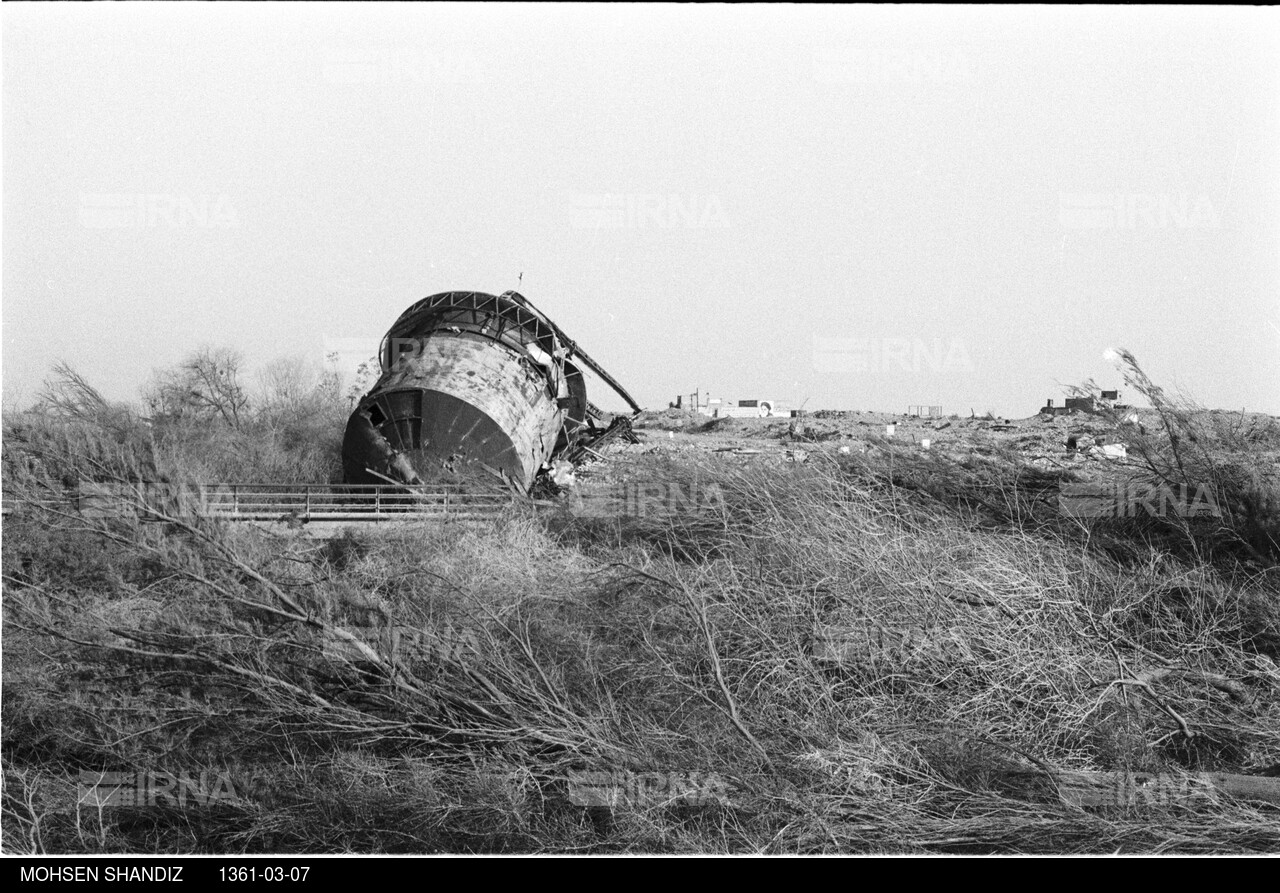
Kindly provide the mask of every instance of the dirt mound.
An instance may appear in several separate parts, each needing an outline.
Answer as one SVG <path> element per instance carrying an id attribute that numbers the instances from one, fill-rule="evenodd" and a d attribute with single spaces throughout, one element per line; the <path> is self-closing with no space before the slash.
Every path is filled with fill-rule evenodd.
<path id="1" fill-rule="evenodd" d="M 731 417 L 721 417 L 708 420 L 697 429 L 701 432 L 711 432 L 734 431 L 744 428 L 743 420 Z"/>
<path id="2" fill-rule="evenodd" d="M 705 421 L 706 417 L 690 410 L 669 408 L 661 411 L 648 410 L 641 413 L 633 423 L 633 428 L 640 429 L 683 429 L 699 425 Z"/>

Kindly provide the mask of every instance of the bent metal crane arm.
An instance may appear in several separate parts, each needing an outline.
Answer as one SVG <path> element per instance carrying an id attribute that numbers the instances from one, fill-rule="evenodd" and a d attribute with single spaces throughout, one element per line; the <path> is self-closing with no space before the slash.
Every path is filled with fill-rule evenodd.
<path id="1" fill-rule="evenodd" d="M 635 413 L 643 411 L 639 405 L 623 387 L 558 326 L 522 295 L 513 291 L 508 291 L 502 296 L 522 304 L 542 318 L 553 330 L 563 345 L 569 349 L 570 355 L 583 363 L 625 400 Z"/>

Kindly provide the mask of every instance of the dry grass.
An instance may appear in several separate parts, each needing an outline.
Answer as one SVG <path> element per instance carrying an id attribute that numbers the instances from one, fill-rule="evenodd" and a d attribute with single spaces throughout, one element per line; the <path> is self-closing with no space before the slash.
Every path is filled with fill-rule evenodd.
<path id="1" fill-rule="evenodd" d="M 1274 773 L 1280 762 L 1280 615 L 1276 572 L 1134 542 L 1119 561 L 1097 531 L 1052 513 L 1055 478 L 1022 466 L 1011 454 L 972 464 L 883 450 L 777 469 L 641 457 L 627 467 L 627 480 L 695 496 L 616 519 L 524 510 L 491 525 L 358 533 L 323 543 L 176 514 L 160 522 L 86 517 L 57 501 L 17 512 L 4 524 L 4 848 L 17 852 L 592 852 L 939 853 L 1274 852 L 1280 844 L 1278 807 L 1212 795 L 1082 809 L 1057 788 L 1066 771 Z M 83 432 L 40 440 L 40 453 L 5 438 L 6 497 L 55 494 L 68 474 L 130 478 L 139 464 L 119 443 Z M 200 808 L 97 807 L 75 802 L 78 773 L 144 769 L 217 773 L 234 780 L 236 798 Z M 586 808 L 568 782 L 577 772 L 692 773 L 730 785 L 728 801 L 698 808 L 662 797 Z"/>

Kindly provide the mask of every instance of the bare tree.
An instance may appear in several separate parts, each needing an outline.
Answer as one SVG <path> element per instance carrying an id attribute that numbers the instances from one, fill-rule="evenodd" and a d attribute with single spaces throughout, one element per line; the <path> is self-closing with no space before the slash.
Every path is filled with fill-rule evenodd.
<path id="1" fill-rule="evenodd" d="M 118 432 L 127 430 L 133 421 L 127 406 L 110 402 L 78 372 L 65 361 L 59 361 L 53 368 L 50 376 L 46 379 L 37 395 L 36 405 L 38 409 L 68 418 L 90 423 L 107 430 Z"/>
<path id="2" fill-rule="evenodd" d="M 378 358 L 374 356 L 362 362 L 356 371 L 354 381 L 347 390 L 346 397 L 349 405 L 354 407 L 365 394 L 369 392 L 377 381 L 381 371 Z"/>
<path id="3" fill-rule="evenodd" d="M 50 376 L 43 384 L 38 396 L 38 406 L 74 418 L 92 420 L 109 411 L 111 407 L 102 395 L 79 373 L 63 360 L 55 363 Z"/>
<path id="4" fill-rule="evenodd" d="M 248 394 L 239 381 L 244 359 L 239 352 L 229 348 L 211 348 L 206 346 L 200 348 L 175 368 L 157 372 L 147 398 L 153 414 L 180 418 L 188 416 L 219 418 L 233 429 L 239 429 L 249 404 Z"/>
<path id="5" fill-rule="evenodd" d="M 315 364 L 302 356 L 276 358 L 257 372 L 257 378 L 260 389 L 262 406 L 281 409 L 303 407 L 315 398 L 323 385 L 321 373 Z"/>

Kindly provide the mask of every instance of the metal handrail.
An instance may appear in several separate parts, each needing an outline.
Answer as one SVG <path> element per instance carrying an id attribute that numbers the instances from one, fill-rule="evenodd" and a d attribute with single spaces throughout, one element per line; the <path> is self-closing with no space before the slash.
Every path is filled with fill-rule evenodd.
<path id="1" fill-rule="evenodd" d="M 468 492 L 458 485 L 408 487 L 385 485 L 259 484 L 222 483 L 178 485 L 155 482 L 118 482 L 118 493 L 110 481 L 94 485 L 101 489 L 67 493 L 67 507 L 97 516 L 133 513 L 144 519 L 169 515 L 202 514 L 232 520 L 278 520 L 292 514 L 300 520 L 369 521 L 432 519 L 478 520 L 496 517 L 508 510 L 515 500 L 509 491 Z M 60 500 L 19 499 L 9 494 L 3 501 L 4 515 L 24 505 L 61 504 Z"/>
<path id="2" fill-rule="evenodd" d="M 211 514 L 230 516 L 299 514 L 308 518 L 329 515 L 422 515 L 489 514 L 497 512 L 510 504 L 512 494 L 503 492 L 468 492 L 460 485 L 447 484 L 417 487 L 381 485 L 336 485 L 263 483 L 257 484 L 206 484 L 201 487 L 201 501 Z"/>
<path id="3" fill-rule="evenodd" d="M 292 514 L 307 518 L 330 516 L 380 517 L 414 515 L 454 516 L 497 513 L 512 504 L 512 493 L 496 491 L 469 492 L 459 485 L 420 486 L 364 485 L 203 483 L 188 486 L 160 484 L 155 492 L 156 506 L 186 508 L 224 517 L 278 516 Z M 88 501 L 103 510 L 113 503 L 126 512 L 131 506 L 145 513 L 151 497 L 144 491 L 148 484 L 125 484 L 122 493 L 114 494 L 109 490 L 79 495 L 78 501 Z M 144 488 L 138 492 L 131 492 L 134 487 Z"/>

